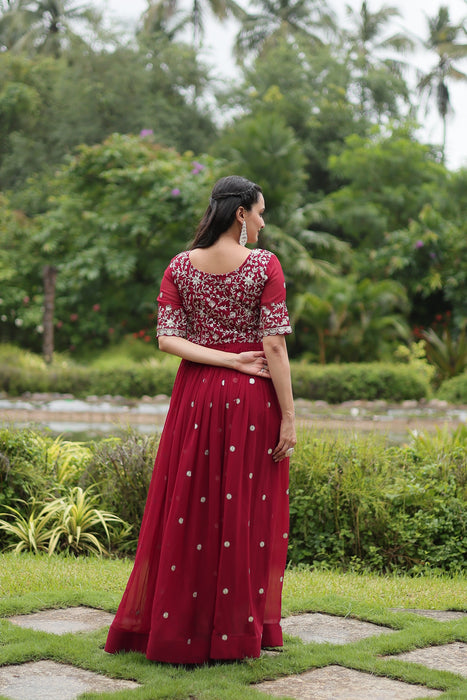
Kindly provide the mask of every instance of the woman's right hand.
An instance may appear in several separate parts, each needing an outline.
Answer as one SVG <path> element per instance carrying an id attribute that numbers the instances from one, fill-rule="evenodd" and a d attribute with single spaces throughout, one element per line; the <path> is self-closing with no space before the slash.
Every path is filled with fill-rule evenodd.
<path id="1" fill-rule="evenodd" d="M 266 357 L 264 352 L 260 350 L 261 351 L 245 351 L 237 354 L 234 363 L 234 369 L 243 373 L 264 378 L 270 378 L 270 375 Z"/>
<path id="2" fill-rule="evenodd" d="M 294 447 L 297 441 L 295 427 L 295 419 L 293 415 L 285 415 L 281 421 L 280 434 L 278 443 L 272 454 L 273 459 L 275 462 L 279 462 L 286 458 L 291 456 Z"/>

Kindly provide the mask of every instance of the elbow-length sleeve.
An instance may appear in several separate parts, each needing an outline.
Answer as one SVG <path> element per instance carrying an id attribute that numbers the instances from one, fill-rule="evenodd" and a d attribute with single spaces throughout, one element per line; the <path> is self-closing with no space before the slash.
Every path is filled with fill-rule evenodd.
<path id="1" fill-rule="evenodd" d="M 279 261 L 275 255 L 272 255 L 267 267 L 267 281 L 263 290 L 261 299 L 260 320 L 260 329 L 263 336 L 289 334 L 292 332 L 286 302 L 286 295 L 284 275 Z"/>
<path id="2" fill-rule="evenodd" d="M 159 294 L 157 298 L 158 305 L 157 326 L 156 336 L 173 336 L 186 337 L 187 333 L 187 320 L 186 313 L 183 307 L 179 292 L 174 282 L 171 266 L 169 265 L 165 272 L 162 280 Z"/>

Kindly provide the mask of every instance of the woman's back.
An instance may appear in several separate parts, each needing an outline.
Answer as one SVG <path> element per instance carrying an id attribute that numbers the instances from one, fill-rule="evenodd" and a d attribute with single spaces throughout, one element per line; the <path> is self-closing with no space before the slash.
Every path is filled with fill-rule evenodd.
<path id="1" fill-rule="evenodd" d="M 226 274 L 235 270 L 241 266 L 248 257 L 251 251 L 245 247 L 241 248 L 237 245 L 230 245 L 223 242 L 219 242 L 206 248 L 197 248 L 190 251 L 189 257 L 193 267 L 203 272 L 211 274 Z"/>

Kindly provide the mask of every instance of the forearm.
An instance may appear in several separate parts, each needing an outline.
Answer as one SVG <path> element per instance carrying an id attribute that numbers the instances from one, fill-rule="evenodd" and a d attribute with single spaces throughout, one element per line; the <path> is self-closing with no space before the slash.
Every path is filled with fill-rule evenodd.
<path id="1" fill-rule="evenodd" d="M 190 361 L 198 363 L 224 367 L 234 369 L 237 359 L 237 354 L 220 350 L 205 347 L 192 342 L 177 336 L 159 336 L 158 339 L 159 350 L 169 353 Z"/>
<path id="2" fill-rule="evenodd" d="M 289 363 L 287 349 L 284 336 L 265 336 L 263 339 L 263 347 L 267 360 L 269 372 L 272 379 L 283 417 L 293 419 L 294 415 L 294 408 L 292 388 Z"/>

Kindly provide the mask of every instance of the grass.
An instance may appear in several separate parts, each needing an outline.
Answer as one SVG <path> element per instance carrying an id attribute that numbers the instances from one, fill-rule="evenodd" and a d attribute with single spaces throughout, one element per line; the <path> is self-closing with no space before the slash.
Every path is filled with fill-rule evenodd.
<path id="1" fill-rule="evenodd" d="M 235 663 L 223 663 L 191 669 L 154 663 L 135 653 L 113 656 L 103 653 L 106 630 L 85 634 L 57 636 L 20 628 L 0 618 L 0 665 L 20 663 L 38 659 L 48 659 L 71 664 L 113 677 L 135 680 L 143 686 L 136 691 L 85 695 L 90 698 L 154 700 L 158 698 L 236 700 L 240 697 L 249 700 L 268 697 L 256 690 L 253 683 L 319 667 L 335 664 L 434 688 L 444 691 L 442 698 L 467 698 L 467 679 L 452 673 L 438 671 L 383 656 L 426 646 L 467 641 L 467 618 L 443 623 L 415 615 L 390 612 L 391 608 L 422 608 L 467 610 L 467 578 L 442 576 L 413 578 L 405 576 L 380 576 L 362 573 L 344 573 L 291 569 L 286 572 L 284 592 L 284 614 L 314 611 L 357 618 L 389 626 L 396 631 L 390 635 L 381 635 L 344 645 L 302 643 L 298 638 L 286 637 L 283 653 Z M 80 604 L 115 611 L 131 568 L 129 560 L 103 560 L 95 558 L 74 558 L 3 554 L 0 558 L 0 617 L 42 609 Z"/>

